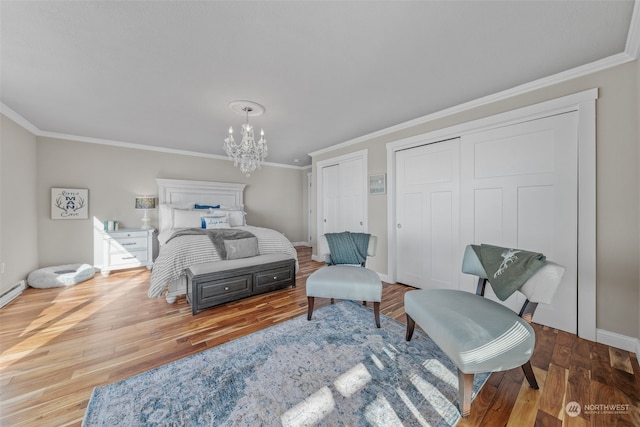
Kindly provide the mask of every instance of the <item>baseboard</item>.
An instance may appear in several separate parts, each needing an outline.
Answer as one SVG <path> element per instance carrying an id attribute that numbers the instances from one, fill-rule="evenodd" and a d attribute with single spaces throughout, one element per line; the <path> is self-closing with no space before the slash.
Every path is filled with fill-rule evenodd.
<path id="1" fill-rule="evenodd" d="M 600 329 L 596 329 L 596 341 L 600 343 L 625 350 L 631 352 L 635 352 L 637 355 L 640 348 L 640 342 L 637 338 L 626 336 L 613 332 Z"/>
<path id="2" fill-rule="evenodd" d="M 26 284 L 25 280 L 21 280 L 21 281 L 1 296 L 0 297 L 0 308 L 4 307 L 20 295 L 26 288 Z"/>
<path id="3" fill-rule="evenodd" d="M 311 257 L 313 261 L 322 262 L 326 261 L 325 260 L 325 258 L 314 254 L 313 253 Z"/>

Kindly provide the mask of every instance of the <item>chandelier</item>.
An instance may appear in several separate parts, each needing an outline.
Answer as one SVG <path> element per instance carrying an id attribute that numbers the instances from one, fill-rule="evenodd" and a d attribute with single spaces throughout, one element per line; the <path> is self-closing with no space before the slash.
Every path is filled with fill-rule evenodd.
<path id="1" fill-rule="evenodd" d="M 254 131 L 253 127 L 249 122 L 249 116 L 258 116 L 264 113 L 264 107 L 254 102 L 248 101 L 234 101 L 229 104 L 229 108 L 234 112 L 246 115 L 246 123 L 242 124 L 241 131 L 242 139 L 240 143 L 236 143 L 233 134 L 233 126 L 230 127 L 228 136 L 224 141 L 223 147 L 229 158 L 233 160 L 235 168 L 239 166 L 242 173 L 249 177 L 251 173 L 261 166 L 261 164 L 267 156 L 268 151 L 267 142 L 264 136 L 264 129 L 260 133 L 260 140 L 256 142 L 254 136 Z"/>

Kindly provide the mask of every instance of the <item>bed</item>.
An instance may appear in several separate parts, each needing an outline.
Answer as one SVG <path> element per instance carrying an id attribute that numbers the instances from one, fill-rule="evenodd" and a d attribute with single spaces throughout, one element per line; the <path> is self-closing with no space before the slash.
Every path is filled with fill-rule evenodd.
<path id="1" fill-rule="evenodd" d="M 208 235 L 185 235 L 173 237 L 177 231 L 200 227 L 201 217 L 209 213 L 226 215 L 231 229 L 247 231 L 257 237 L 259 254 L 283 253 L 295 259 L 296 273 L 299 267 L 296 250 L 290 241 L 281 233 L 272 229 L 247 225 L 245 220 L 244 203 L 244 192 L 245 184 L 167 179 L 157 179 L 159 212 L 159 228 L 158 238 L 160 250 L 153 266 L 148 294 L 150 298 L 164 296 L 169 303 L 174 303 L 177 297 L 186 294 L 186 270 L 192 265 L 223 260 Z M 203 209 L 194 209 L 196 204 Z"/>

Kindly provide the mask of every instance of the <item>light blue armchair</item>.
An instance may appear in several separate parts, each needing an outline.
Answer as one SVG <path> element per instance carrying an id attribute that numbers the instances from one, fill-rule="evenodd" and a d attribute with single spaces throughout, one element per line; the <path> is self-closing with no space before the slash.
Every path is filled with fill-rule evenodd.
<path id="1" fill-rule="evenodd" d="M 329 265 L 314 272 L 306 279 L 306 291 L 308 302 L 308 320 L 311 320 L 314 307 L 315 297 L 330 298 L 332 304 L 335 298 L 358 301 L 363 301 L 363 306 L 368 301 L 372 301 L 376 326 L 380 329 L 380 304 L 382 296 L 382 283 L 377 273 L 365 267 L 366 260 L 360 264 Z M 377 236 L 369 236 L 366 256 L 374 256 L 376 252 Z"/>

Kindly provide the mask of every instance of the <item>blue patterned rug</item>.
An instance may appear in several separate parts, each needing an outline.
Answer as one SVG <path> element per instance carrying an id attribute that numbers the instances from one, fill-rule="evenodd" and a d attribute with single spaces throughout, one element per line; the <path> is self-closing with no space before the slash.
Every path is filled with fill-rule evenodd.
<path id="1" fill-rule="evenodd" d="M 457 406 L 457 369 L 421 330 L 416 329 L 411 342 L 405 342 L 405 325 L 381 314 L 381 330 L 375 327 L 372 309 L 350 301 L 342 301 L 316 310 L 310 322 L 304 315 L 233 341 L 112 384 L 94 389 L 82 424 L 86 426 L 291 426 L 313 425 L 378 426 L 451 426 L 460 418 Z M 475 376 L 474 395 L 488 378 L 488 374 Z"/>

